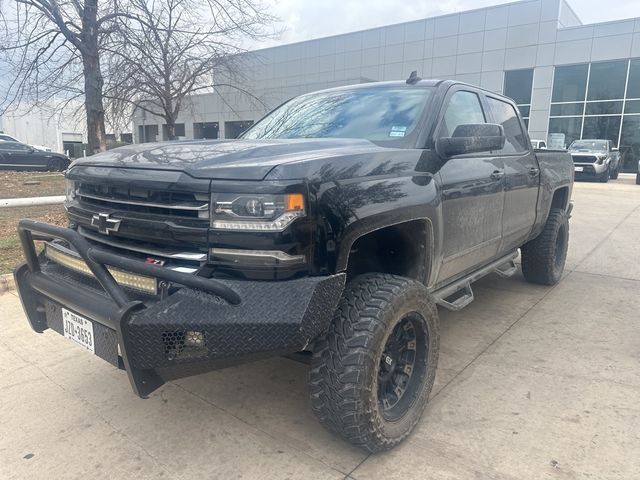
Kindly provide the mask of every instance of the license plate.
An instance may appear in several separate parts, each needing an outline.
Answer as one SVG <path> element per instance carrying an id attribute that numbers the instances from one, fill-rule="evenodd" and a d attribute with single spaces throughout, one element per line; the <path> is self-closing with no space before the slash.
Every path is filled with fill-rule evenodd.
<path id="1" fill-rule="evenodd" d="M 82 347 L 94 353 L 95 353 L 95 349 L 93 323 L 91 321 L 79 316 L 76 314 L 63 308 L 62 310 L 63 328 L 64 336 Z"/>
<path id="2" fill-rule="evenodd" d="M 584 171 L 584 167 L 579 166 L 575 166 L 574 168 L 575 172 L 582 172 Z"/>

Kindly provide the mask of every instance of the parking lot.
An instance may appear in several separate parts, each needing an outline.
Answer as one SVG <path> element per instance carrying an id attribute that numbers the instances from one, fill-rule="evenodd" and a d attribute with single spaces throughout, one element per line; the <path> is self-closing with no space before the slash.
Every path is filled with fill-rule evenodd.
<path id="1" fill-rule="evenodd" d="M 132 394 L 126 374 L 50 331 L 38 336 L 29 329 L 15 293 L 0 295 L 0 479 L 110 478 L 189 479 L 201 478 L 320 479 L 370 478 L 497 479 L 577 478 L 640 479 L 640 220 L 640 189 L 631 175 L 607 184 L 579 183 L 575 186 L 569 257 L 565 277 L 554 289 L 526 284 L 520 274 L 506 280 L 492 275 L 475 284 L 476 301 L 461 312 L 440 311 L 442 326 L 440 365 L 431 401 L 415 433 L 398 448 L 385 454 L 367 455 L 326 432 L 313 417 L 307 399 L 307 365 L 279 358 L 172 382 L 144 401 Z"/>

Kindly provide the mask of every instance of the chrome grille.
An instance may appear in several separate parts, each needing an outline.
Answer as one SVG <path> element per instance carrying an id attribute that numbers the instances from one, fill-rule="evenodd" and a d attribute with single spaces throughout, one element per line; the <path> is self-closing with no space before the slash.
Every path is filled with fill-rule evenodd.
<path id="1" fill-rule="evenodd" d="M 165 248 L 144 242 L 135 241 L 112 237 L 109 237 L 90 231 L 83 227 L 79 227 L 79 233 L 88 239 L 111 247 L 142 254 L 151 257 L 159 257 L 170 260 L 180 260 L 194 262 L 204 262 L 207 258 L 207 253 L 189 250 Z"/>
<path id="2" fill-rule="evenodd" d="M 109 208 L 114 210 L 182 218 L 209 220 L 209 199 L 207 194 L 196 194 L 188 192 L 176 192 L 99 184 L 83 183 L 77 187 L 76 196 L 80 203 L 97 208 Z"/>

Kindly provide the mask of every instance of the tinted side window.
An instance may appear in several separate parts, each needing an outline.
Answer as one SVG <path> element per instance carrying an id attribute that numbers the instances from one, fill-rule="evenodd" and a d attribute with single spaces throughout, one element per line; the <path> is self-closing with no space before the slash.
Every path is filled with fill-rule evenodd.
<path id="1" fill-rule="evenodd" d="M 521 127 L 519 119 L 515 110 L 512 105 L 506 102 L 489 97 L 487 97 L 487 101 L 495 119 L 496 123 L 503 125 L 506 138 L 505 146 L 500 152 L 509 154 L 514 153 L 524 152 L 528 150 L 526 137 Z"/>
<path id="2" fill-rule="evenodd" d="M 449 100 L 440 129 L 439 137 L 451 137 L 456 128 L 460 125 L 486 123 L 485 117 L 478 95 L 472 92 L 466 91 L 458 91 L 453 94 Z"/>
<path id="3" fill-rule="evenodd" d="M 15 150 L 15 148 L 12 143 L 1 141 L 0 142 L 0 150 L 8 151 L 11 150 Z"/>
<path id="4" fill-rule="evenodd" d="M 28 151 L 30 147 L 29 147 L 25 145 L 13 142 L 2 142 L 5 144 L 3 149 L 5 150 L 12 151 Z"/>

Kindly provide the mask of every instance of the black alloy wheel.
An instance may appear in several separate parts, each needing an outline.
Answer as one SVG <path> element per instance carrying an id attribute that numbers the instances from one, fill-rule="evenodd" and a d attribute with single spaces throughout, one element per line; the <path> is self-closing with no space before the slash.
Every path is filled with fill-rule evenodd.
<path id="1" fill-rule="evenodd" d="M 384 418 L 389 421 L 394 421 L 400 418 L 407 410 L 416 397 L 416 392 L 421 386 L 428 355 L 428 341 L 425 330 L 420 327 L 418 313 L 410 313 L 398 322 L 387 339 L 380 361 L 378 376 L 378 386 L 377 391 L 379 407 Z"/>

